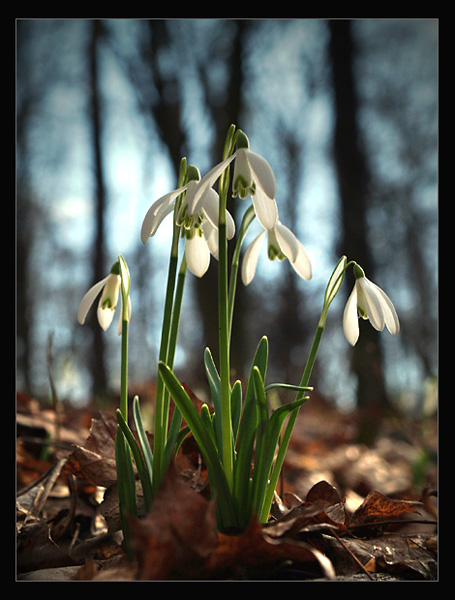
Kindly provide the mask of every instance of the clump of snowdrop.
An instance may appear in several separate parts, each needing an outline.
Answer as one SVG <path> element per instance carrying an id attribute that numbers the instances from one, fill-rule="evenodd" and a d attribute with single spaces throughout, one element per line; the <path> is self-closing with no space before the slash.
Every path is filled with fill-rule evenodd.
<path id="1" fill-rule="evenodd" d="M 383 290 L 366 278 L 361 266 L 342 255 L 329 278 L 314 338 L 298 384 L 285 382 L 267 383 L 268 341 L 265 336 L 258 342 L 245 389 L 239 381 L 231 382 L 230 349 L 237 280 L 240 271 L 243 285 L 250 285 L 254 278 L 261 249 L 266 240 L 268 259 L 287 261 L 298 276 L 309 282 L 312 277 L 312 265 L 306 249 L 293 232 L 280 221 L 276 178 L 268 160 L 250 148 L 248 137 L 233 125 L 228 132 L 221 161 L 201 177 L 199 170 L 182 159 L 176 189 L 162 196 L 151 205 L 143 219 L 140 236 L 144 246 L 169 214 L 174 216 L 158 365 L 152 448 L 143 427 L 137 396 L 133 402 L 133 415 L 137 438 L 130 431 L 127 416 L 127 338 L 131 304 L 129 298 L 129 271 L 121 255 L 107 277 L 94 285 L 85 295 L 79 307 L 78 320 L 82 324 L 96 298 L 101 295 L 97 309 L 98 320 L 103 330 L 109 327 L 121 296 L 119 331 L 122 335 L 121 409 L 117 412 L 119 427 L 116 443 L 120 503 L 123 517 L 122 526 L 127 539 L 128 533 L 127 513 L 135 514 L 134 476 L 131 463 L 133 457 L 143 488 L 146 507 L 150 507 L 168 467 L 187 430 L 180 427 L 184 418 L 206 462 L 211 493 L 216 500 L 217 522 L 221 530 L 233 528 L 245 529 L 252 520 L 267 521 L 294 424 L 301 406 L 308 398 L 309 382 L 327 320 L 329 308 L 341 287 L 348 267 L 352 266 L 356 280 L 343 314 L 343 329 L 349 343 L 355 346 L 359 335 L 358 318 L 368 319 L 374 328 L 381 332 L 385 327 L 396 336 L 400 327 L 395 307 Z M 209 347 L 204 352 L 204 365 L 211 393 L 212 413 L 206 404 L 198 411 L 174 372 L 174 360 L 187 270 L 199 277 L 204 277 L 212 256 L 218 263 L 218 283 L 213 302 L 218 311 L 219 330 L 218 365 L 214 361 Z M 285 388 L 296 393 L 295 399 L 270 412 L 267 393 L 274 388 Z M 229 194 L 247 207 L 238 229 L 226 207 Z M 263 229 L 246 248 L 240 270 L 241 251 L 249 228 L 256 218 Z M 227 248 L 229 240 L 236 245 L 229 266 Z M 170 420 L 170 397 L 176 405 Z"/>

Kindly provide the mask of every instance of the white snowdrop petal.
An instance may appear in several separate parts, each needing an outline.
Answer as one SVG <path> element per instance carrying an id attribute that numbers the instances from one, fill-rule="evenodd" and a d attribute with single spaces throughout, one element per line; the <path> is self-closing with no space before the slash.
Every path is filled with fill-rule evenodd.
<path id="1" fill-rule="evenodd" d="M 256 270 L 259 253 L 263 241 L 268 231 L 264 230 L 254 239 L 248 247 L 245 253 L 242 264 L 242 272 L 241 274 L 244 285 L 248 285 L 254 277 Z"/>
<path id="2" fill-rule="evenodd" d="M 384 315 L 380 301 L 377 292 L 366 277 L 357 278 L 356 284 L 360 286 L 364 298 L 366 310 L 369 319 L 372 325 L 376 330 L 381 331 L 383 330 L 385 323 Z"/>
<path id="3" fill-rule="evenodd" d="M 109 276 L 98 282 L 88 290 L 82 299 L 78 310 L 77 319 L 79 324 L 84 324 L 87 315 L 96 297 L 100 293 L 107 281 Z"/>
<path id="4" fill-rule="evenodd" d="M 254 179 L 256 183 L 256 186 L 260 186 L 264 192 L 269 198 L 274 199 L 276 195 L 276 188 L 277 190 L 276 180 L 272 169 L 267 160 L 260 155 L 248 149 L 244 149 L 250 167 L 254 175 Z"/>
<path id="5" fill-rule="evenodd" d="M 359 330 L 357 308 L 357 288 L 355 285 L 346 304 L 343 315 L 343 328 L 345 336 L 348 342 L 353 346 L 356 344 L 359 336 Z"/>
<path id="6" fill-rule="evenodd" d="M 106 331 L 110 325 L 113 319 L 114 314 L 115 310 L 107 307 L 103 308 L 99 303 L 97 310 L 97 314 L 98 322 L 102 329 Z"/>
<path id="7" fill-rule="evenodd" d="M 278 221 L 276 224 L 274 229 L 277 240 L 281 250 L 286 257 L 292 262 L 295 262 L 299 253 L 299 242 L 296 237 L 291 230 Z"/>
<path id="8" fill-rule="evenodd" d="M 144 245 L 146 244 L 149 237 L 153 236 L 164 218 L 174 209 L 174 201 L 177 196 L 185 190 L 187 186 L 184 186 L 165 195 L 160 198 L 155 202 L 152 205 L 148 210 L 143 220 L 141 228 L 141 240 Z"/>
<path id="9" fill-rule="evenodd" d="M 274 228 L 278 219 L 278 211 L 275 199 L 269 197 L 258 187 L 252 199 L 256 215 L 260 223 L 265 229 L 270 230 Z"/>
<path id="10" fill-rule="evenodd" d="M 202 202 L 204 194 L 214 185 L 216 181 L 234 158 L 235 158 L 235 153 L 227 159 L 216 165 L 206 174 L 202 178 L 193 189 L 188 191 L 186 198 L 188 205 L 188 211 L 190 215 L 193 215 L 200 211 L 202 207 Z"/>
<path id="11" fill-rule="evenodd" d="M 299 248 L 297 257 L 295 261 L 291 261 L 291 265 L 299 276 L 306 280 L 310 280 L 312 277 L 312 272 L 311 263 L 306 251 L 303 245 L 298 241 Z"/>
<path id="12" fill-rule="evenodd" d="M 218 230 L 209 220 L 205 220 L 202 224 L 202 229 L 204 237 L 209 249 L 211 255 L 218 261 L 219 238 L 219 234 Z"/>
<path id="13" fill-rule="evenodd" d="M 389 298 L 382 289 L 375 284 L 371 282 L 369 283 L 375 290 L 382 308 L 386 326 L 390 333 L 394 335 L 398 334 L 400 330 L 400 325 L 397 313 L 395 308 L 393 304 Z"/>
<path id="14" fill-rule="evenodd" d="M 185 256 L 189 270 L 196 276 L 201 277 L 205 274 L 209 266 L 210 260 L 210 253 L 208 245 L 204 238 L 196 233 L 191 239 L 187 239 L 185 243 Z"/>

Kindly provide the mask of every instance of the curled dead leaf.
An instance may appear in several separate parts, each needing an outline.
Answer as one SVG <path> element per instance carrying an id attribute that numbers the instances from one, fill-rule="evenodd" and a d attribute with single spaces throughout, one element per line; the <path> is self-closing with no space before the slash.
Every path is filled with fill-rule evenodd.
<path id="1" fill-rule="evenodd" d="M 418 513 L 417 509 L 422 507 L 421 502 L 392 499 L 376 491 L 371 491 L 360 506 L 356 510 L 351 517 L 349 525 L 350 528 L 383 522 L 397 521 L 410 513 Z"/>
<path id="2" fill-rule="evenodd" d="M 115 416 L 109 413 L 104 412 L 100 412 L 100 419 L 92 419 L 90 433 L 84 445 L 76 445 L 73 452 L 69 455 L 65 469 L 67 473 L 71 473 L 81 479 L 84 479 L 97 486 L 108 487 L 116 483 L 117 479 L 115 457 L 115 439 L 117 423 Z"/>

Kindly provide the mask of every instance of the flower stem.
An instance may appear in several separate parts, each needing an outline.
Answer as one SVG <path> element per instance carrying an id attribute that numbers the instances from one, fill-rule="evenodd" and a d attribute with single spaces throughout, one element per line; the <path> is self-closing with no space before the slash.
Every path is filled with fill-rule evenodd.
<path id="1" fill-rule="evenodd" d="M 237 240 L 232 259 L 229 286 L 229 299 L 228 303 L 229 317 L 229 336 L 232 332 L 232 323 L 233 317 L 235 296 L 237 284 L 238 271 L 239 267 L 241 248 L 249 227 L 255 217 L 255 211 L 253 205 L 248 208 L 243 217 L 240 228 Z"/>
<path id="2" fill-rule="evenodd" d="M 120 410 L 126 422 L 128 415 L 128 330 L 129 324 L 128 320 L 122 320 L 121 350 L 121 366 L 120 399 Z"/>
<path id="3" fill-rule="evenodd" d="M 118 426 L 117 429 L 115 444 L 116 464 L 118 488 L 119 509 L 126 552 L 129 559 L 133 559 L 133 553 L 130 544 L 130 532 L 128 520 L 128 516 L 136 516 L 137 512 L 136 496 L 134 476 L 132 460 L 130 449 L 123 432 Z M 120 412 L 127 423 L 128 415 L 128 331 L 129 323 L 128 319 L 122 319 L 121 352 L 121 370 L 120 393 Z M 123 303 L 126 307 L 125 299 Z"/>
<path id="4" fill-rule="evenodd" d="M 229 333 L 228 288 L 227 259 L 226 219 L 225 215 L 226 207 L 226 199 L 224 194 L 220 194 L 219 240 L 219 338 L 221 393 L 222 427 L 222 451 L 223 463 L 228 484 L 232 491 L 233 481 L 232 429 L 231 413 L 230 384 L 230 370 Z"/>
<path id="5" fill-rule="evenodd" d="M 279 448 L 263 504 L 259 514 L 259 521 L 264 522 L 267 520 L 274 496 L 274 492 L 277 486 L 279 477 L 288 447 L 295 422 L 299 412 L 299 407 L 293 410 L 290 414 L 288 422 L 282 439 Z M 322 336 L 324 330 L 323 326 L 318 325 L 313 341 L 310 352 L 299 387 L 307 387 L 315 361 Z M 297 395 L 296 400 L 304 398 L 305 390 L 300 390 Z"/>
<path id="6" fill-rule="evenodd" d="M 344 277 L 347 267 L 352 263 L 347 263 L 346 257 L 342 256 L 338 262 L 330 278 L 326 289 L 323 306 L 310 351 L 299 386 L 301 389 L 296 396 L 296 400 L 301 400 L 304 396 L 305 392 L 304 388 L 308 385 L 324 330 L 328 312 L 330 305 L 338 292 Z M 300 407 L 298 407 L 291 412 L 289 418 L 280 446 L 268 487 L 266 497 L 259 515 L 260 522 L 267 520 L 274 494 L 287 450 L 292 432 Z"/>
<path id="7" fill-rule="evenodd" d="M 219 255 L 218 259 L 219 269 L 218 291 L 219 295 L 219 338 L 221 402 L 221 421 L 222 455 L 223 465 L 229 489 L 233 491 L 233 441 L 231 407 L 230 366 L 230 318 L 228 276 L 228 262 L 226 220 L 227 197 L 229 184 L 229 168 L 223 172 L 220 178 L 219 189 Z M 225 143 L 223 159 L 225 159 L 232 153 L 235 127 L 233 125 L 229 131 Z"/>
<path id="8" fill-rule="evenodd" d="M 158 372 L 157 378 L 156 389 L 154 425 L 153 460 L 153 492 L 156 493 L 160 484 L 162 477 L 162 464 L 167 434 L 168 406 L 168 394 L 161 377 Z M 159 356 L 159 360 L 167 364 L 169 340 L 169 334 L 171 323 L 174 291 L 177 267 L 177 255 L 171 254 L 169 266 L 167 286 Z"/>
<path id="9" fill-rule="evenodd" d="M 171 330 L 177 331 L 177 324 L 173 324 L 174 302 L 181 306 L 181 298 L 175 300 L 174 295 L 177 275 L 179 235 L 180 229 L 174 220 L 173 235 L 169 263 L 160 346 L 159 353 L 159 361 L 168 364 L 172 353 L 172 361 L 175 350 L 175 339 L 173 349 L 170 351 L 171 341 Z M 157 492 L 164 474 L 165 450 L 167 436 L 169 413 L 169 394 L 158 371 L 156 386 L 154 425 L 153 460 L 153 496 Z M 186 165 L 186 159 L 181 160 L 178 184 L 181 188 L 185 182 L 187 172 Z M 177 215 L 180 207 L 181 199 L 176 200 L 174 214 Z M 183 286 L 179 292 L 183 295 Z M 180 316 L 180 307 L 177 315 Z"/>

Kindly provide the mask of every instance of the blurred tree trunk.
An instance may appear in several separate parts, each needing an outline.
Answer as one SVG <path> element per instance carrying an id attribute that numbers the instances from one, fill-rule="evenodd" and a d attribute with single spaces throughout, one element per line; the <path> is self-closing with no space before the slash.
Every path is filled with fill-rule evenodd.
<path id="1" fill-rule="evenodd" d="M 329 24 L 330 40 L 329 44 L 332 70 L 335 110 L 334 154 L 341 205 L 342 225 L 340 251 L 358 262 L 364 269 L 367 277 L 374 281 L 374 265 L 367 239 L 368 233 L 367 215 L 370 175 L 358 125 L 358 99 L 356 94 L 354 72 L 355 50 L 351 20 L 331 20 Z M 361 334 L 352 354 L 352 369 L 357 379 L 357 399 L 358 407 L 381 413 L 389 404 L 384 379 L 382 355 L 377 333 L 369 323 L 360 321 Z M 348 279 L 349 284 L 353 284 L 353 279 Z"/>
<path id="2" fill-rule="evenodd" d="M 30 116 L 36 108 L 39 97 L 31 93 L 30 85 L 27 37 L 27 22 L 17 20 L 17 73 L 21 75 L 17 82 L 18 86 L 17 113 L 16 124 L 17 186 L 16 217 L 20 225 L 17 229 L 16 255 L 17 325 L 16 331 L 18 348 L 17 355 L 17 366 L 19 374 L 22 378 L 25 392 L 32 393 L 32 383 L 30 378 L 31 360 L 31 332 L 33 320 L 32 301 L 30 294 L 31 286 L 30 261 L 35 229 L 33 225 L 33 199 L 28 184 L 29 175 L 28 171 L 29 151 L 27 133 Z"/>
<path id="3" fill-rule="evenodd" d="M 93 152 L 95 187 L 95 195 L 94 199 L 95 207 L 95 237 L 93 245 L 93 283 L 102 280 L 107 274 L 105 260 L 105 228 L 106 190 L 102 151 L 102 122 L 100 101 L 99 64 L 99 46 L 103 33 L 103 26 L 101 21 L 93 19 L 90 23 L 91 30 L 88 48 L 89 84 L 89 122 Z M 90 311 L 89 322 L 93 335 L 92 354 L 89 366 L 91 373 L 93 394 L 97 397 L 105 397 L 107 392 L 107 379 L 105 361 L 105 347 L 103 332 L 97 322 L 96 311 Z"/>
<path id="4" fill-rule="evenodd" d="M 148 21 L 150 36 L 150 64 L 153 76 L 153 82 L 158 93 L 158 101 L 151 105 L 152 113 L 161 138 L 168 148 L 176 176 L 176 183 L 182 157 L 185 157 L 186 135 L 181 122 L 182 113 L 180 83 L 174 71 L 166 70 L 165 74 L 160 67 L 158 57 L 160 50 L 164 49 L 172 43 L 169 34 L 166 20 L 158 19 L 152 19 Z"/>

